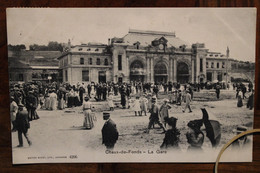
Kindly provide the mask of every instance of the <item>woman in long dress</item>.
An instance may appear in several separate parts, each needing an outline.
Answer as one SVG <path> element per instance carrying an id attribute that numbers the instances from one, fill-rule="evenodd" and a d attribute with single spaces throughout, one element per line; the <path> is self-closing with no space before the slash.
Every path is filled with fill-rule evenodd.
<path id="1" fill-rule="evenodd" d="M 85 97 L 85 102 L 83 103 L 83 107 L 84 117 L 85 115 L 83 126 L 87 129 L 92 129 L 94 126 L 93 118 L 91 109 L 91 105 L 89 101 L 89 98 L 87 97 Z"/>
<path id="2" fill-rule="evenodd" d="M 242 97 L 242 93 L 241 90 L 239 90 L 237 98 L 238 102 L 237 103 L 237 107 L 242 107 L 243 105 Z"/>
<path id="3" fill-rule="evenodd" d="M 51 90 L 47 90 L 46 93 L 45 97 L 44 108 L 47 110 L 51 109 L 50 108 L 50 98 Z"/>
<path id="4" fill-rule="evenodd" d="M 57 106 L 57 94 L 53 91 L 55 90 L 52 90 L 50 96 L 50 110 L 56 110 Z"/>

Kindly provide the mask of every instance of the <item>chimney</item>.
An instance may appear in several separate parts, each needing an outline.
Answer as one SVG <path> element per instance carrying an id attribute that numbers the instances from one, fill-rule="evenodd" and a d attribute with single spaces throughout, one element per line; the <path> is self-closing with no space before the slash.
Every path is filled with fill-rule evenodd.
<path id="1" fill-rule="evenodd" d="M 108 45 L 110 45 L 110 37 L 108 40 Z"/>
<path id="2" fill-rule="evenodd" d="M 71 43 L 69 38 L 68 43 L 68 48 L 71 49 Z"/>

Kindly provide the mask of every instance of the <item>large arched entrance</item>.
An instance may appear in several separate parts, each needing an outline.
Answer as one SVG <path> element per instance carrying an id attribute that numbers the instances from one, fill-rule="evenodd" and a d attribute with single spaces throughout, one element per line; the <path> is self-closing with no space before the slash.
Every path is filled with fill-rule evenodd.
<path id="1" fill-rule="evenodd" d="M 156 64 L 154 68 L 154 82 L 157 83 L 166 83 L 167 81 L 168 76 L 167 71 L 166 65 L 162 62 L 160 62 Z"/>
<path id="2" fill-rule="evenodd" d="M 187 64 L 183 62 L 179 62 L 181 63 L 178 63 L 177 68 L 177 82 L 182 83 L 180 84 L 188 83 L 189 81 L 189 68 Z"/>
<path id="3" fill-rule="evenodd" d="M 144 82 L 144 67 L 142 62 L 138 60 L 136 60 L 131 64 L 130 69 L 130 81 L 140 82 Z"/>

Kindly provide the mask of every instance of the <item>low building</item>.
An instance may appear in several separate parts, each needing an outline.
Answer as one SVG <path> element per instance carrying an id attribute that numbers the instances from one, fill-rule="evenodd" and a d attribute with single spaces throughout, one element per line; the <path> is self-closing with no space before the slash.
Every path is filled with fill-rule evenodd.
<path id="1" fill-rule="evenodd" d="M 39 81 L 43 83 L 47 83 L 55 81 L 62 81 L 62 76 L 60 76 L 60 72 L 57 59 L 60 55 L 61 57 L 61 52 L 57 51 L 32 51 L 23 50 L 19 51 L 8 51 L 8 58 L 9 78 L 10 82 L 28 82 Z"/>
<path id="2" fill-rule="evenodd" d="M 59 68 L 62 70 L 63 82 L 68 82 L 72 84 L 76 84 L 78 82 L 84 83 L 93 82 L 101 82 L 112 81 L 112 67 L 113 67 L 111 59 L 111 54 L 108 46 L 103 44 L 97 43 L 92 43 L 79 45 L 71 47 L 69 42 L 68 50 L 59 57 Z"/>

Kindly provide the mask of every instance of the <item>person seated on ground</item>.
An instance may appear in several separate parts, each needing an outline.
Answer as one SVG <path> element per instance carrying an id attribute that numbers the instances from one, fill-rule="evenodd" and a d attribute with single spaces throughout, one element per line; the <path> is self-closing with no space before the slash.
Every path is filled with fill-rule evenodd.
<path id="1" fill-rule="evenodd" d="M 203 114 L 203 118 L 202 119 L 206 129 L 206 135 L 209 139 L 212 145 L 212 147 L 217 147 L 219 145 L 221 137 L 221 129 L 219 121 L 215 120 L 209 120 L 209 116 L 207 110 L 205 108 L 201 108 Z"/>
<path id="2" fill-rule="evenodd" d="M 168 118 L 167 116 L 166 121 L 171 128 L 166 131 L 164 139 L 162 145 L 159 147 L 162 149 L 171 149 L 169 148 L 176 149 L 180 149 L 179 144 L 180 138 L 179 140 L 180 136 L 180 133 L 178 129 L 176 128 L 177 118 L 173 117 Z"/>
<path id="3" fill-rule="evenodd" d="M 203 120 L 199 119 L 200 120 L 194 120 L 190 121 L 187 125 L 189 127 L 189 131 L 186 134 L 187 142 L 191 145 L 188 147 L 188 151 L 191 150 L 203 151 L 202 150 L 202 146 L 204 142 L 204 135 L 202 131 L 200 129 L 203 124 Z"/>

